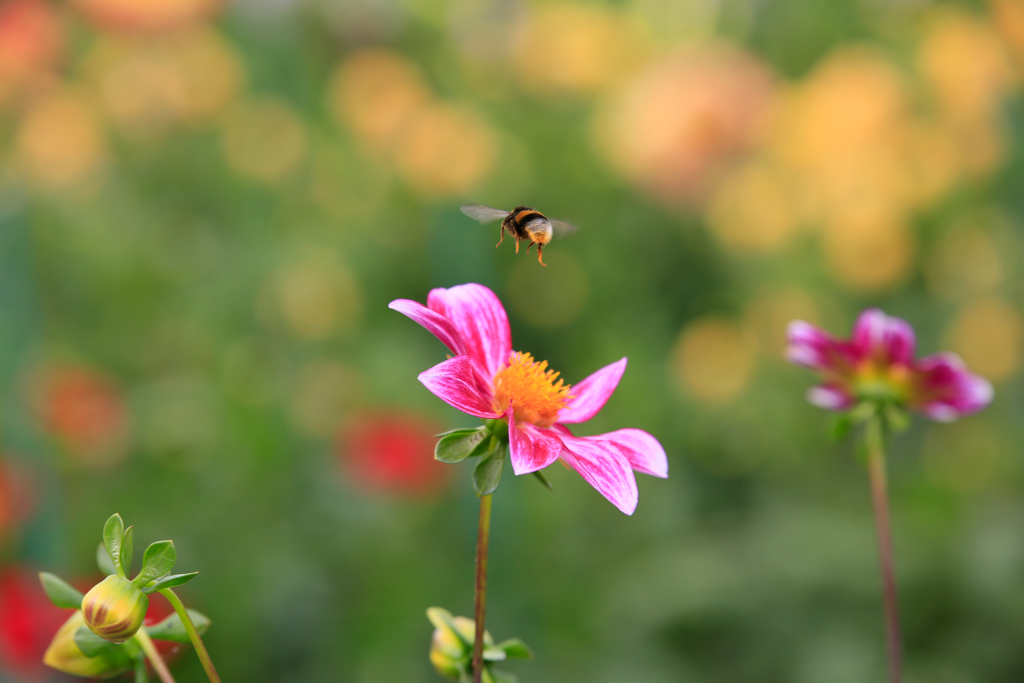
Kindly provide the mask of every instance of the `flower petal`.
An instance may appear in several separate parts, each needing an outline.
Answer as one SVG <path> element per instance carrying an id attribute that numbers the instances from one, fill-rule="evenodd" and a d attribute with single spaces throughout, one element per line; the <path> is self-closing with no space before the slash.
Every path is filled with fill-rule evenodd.
<path id="1" fill-rule="evenodd" d="M 912 327 L 905 321 L 897 317 L 887 316 L 881 309 L 866 309 L 858 318 L 853 331 L 853 344 L 860 352 L 862 357 L 873 357 L 897 364 L 909 365 L 913 362 L 915 350 L 915 337 Z"/>
<path id="2" fill-rule="evenodd" d="M 855 402 L 855 398 L 847 391 L 843 387 L 835 385 L 820 385 L 809 389 L 806 395 L 808 402 L 814 405 L 828 410 L 839 411 L 852 407 Z"/>
<path id="3" fill-rule="evenodd" d="M 564 408 L 560 410 L 557 420 L 558 423 L 579 423 L 590 419 L 600 411 L 615 390 L 625 370 L 627 363 L 626 357 L 597 371 L 578 383 L 572 386 L 571 391 L 573 397 Z"/>
<path id="4" fill-rule="evenodd" d="M 790 323 L 787 330 L 788 346 L 785 353 L 787 360 L 795 364 L 823 372 L 844 376 L 850 375 L 853 371 L 857 358 L 856 352 L 849 343 L 836 339 L 824 331 L 806 322 L 798 320 Z"/>
<path id="5" fill-rule="evenodd" d="M 586 438 L 591 440 L 606 441 L 615 444 L 634 470 L 657 477 L 668 478 L 668 463 L 666 454 L 663 448 L 656 438 L 644 431 L 637 429 L 628 428 Z"/>
<path id="6" fill-rule="evenodd" d="M 621 511 L 628 515 L 632 515 L 638 503 L 638 492 L 634 475 L 627 459 L 613 443 L 597 440 L 562 436 L 561 440 L 565 448 L 561 451 L 561 458 Z"/>
<path id="7" fill-rule="evenodd" d="M 948 422 L 980 410 L 989 404 L 993 397 L 993 388 L 987 380 L 970 372 L 959 357 L 952 353 L 939 353 L 922 359 L 914 364 L 915 378 L 913 393 L 909 403 L 928 417 L 937 421 Z"/>
<path id="8" fill-rule="evenodd" d="M 436 336 L 451 351 L 457 355 L 467 354 L 466 348 L 461 336 L 453 323 L 442 315 L 414 301 L 403 299 L 391 301 L 389 308 L 400 312 L 421 325 Z"/>
<path id="9" fill-rule="evenodd" d="M 472 358 L 467 355 L 461 355 L 444 361 L 422 373 L 417 377 L 431 392 L 455 408 L 474 416 L 487 419 L 495 419 L 502 416 L 490 410 L 490 400 L 481 393 L 476 384 Z"/>
<path id="10" fill-rule="evenodd" d="M 428 296 L 428 307 L 450 321 L 458 331 L 465 345 L 466 351 L 473 360 L 481 374 L 490 381 L 506 363 L 511 353 L 511 336 L 507 315 L 498 298 L 490 289 L 478 284 L 467 284 L 445 289 L 433 289 Z"/>
<path id="11" fill-rule="evenodd" d="M 542 469 L 553 463 L 558 457 L 562 450 L 562 442 L 550 432 L 538 428 L 526 422 L 521 428 L 516 425 L 511 407 L 506 414 L 509 427 L 509 437 L 510 457 L 514 473 L 518 475 L 531 473 Z"/>

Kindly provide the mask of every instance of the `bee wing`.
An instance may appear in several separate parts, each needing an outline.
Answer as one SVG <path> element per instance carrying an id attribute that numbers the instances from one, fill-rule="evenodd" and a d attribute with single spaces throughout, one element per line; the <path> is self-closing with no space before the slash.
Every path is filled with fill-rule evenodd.
<path id="1" fill-rule="evenodd" d="M 555 220 L 550 221 L 555 236 L 562 238 L 573 234 L 579 230 L 578 226 L 563 221 Z"/>
<path id="2" fill-rule="evenodd" d="M 497 209 L 477 204 L 469 204 L 461 207 L 461 211 L 466 215 L 482 223 L 504 219 L 510 212 Z"/>

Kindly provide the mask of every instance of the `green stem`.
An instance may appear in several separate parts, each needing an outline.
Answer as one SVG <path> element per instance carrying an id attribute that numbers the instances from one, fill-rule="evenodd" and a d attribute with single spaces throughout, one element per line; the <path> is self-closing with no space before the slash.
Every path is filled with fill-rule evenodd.
<path id="1" fill-rule="evenodd" d="M 220 683 L 220 679 L 202 640 L 182 602 L 170 588 L 158 590 L 171 604 L 181 619 L 211 683 Z"/>
<path id="2" fill-rule="evenodd" d="M 145 658 L 140 657 L 136 660 L 135 683 L 148 683 L 148 678 L 146 673 Z"/>
<path id="3" fill-rule="evenodd" d="M 473 652 L 472 667 L 474 683 L 482 683 L 485 622 L 487 560 L 492 496 L 488 494 L 480 497 L 480 511 L 476 563 L 475 604 L 475 634 Z"/>
<path id="4" fill-rule="evenodd" d="M 902 652 L 890 517 L 887 487 L 885 441 L 885 431 L 881 416 L 877 414 L 868 419 L 865 429 L 869 476 L 870 480 L 878 541 L 880 565 L 882 577 L 887 640 L 889 679 L 891 683 L 899 683 L 902 679 Z"/>
<path id="5" fill-rule="evenodd" d="M 144 628 L 140 628 L 134 637 L 138 642 L 152 665 L 155 672 L 163 683 L 175 683 L 174 679 L 167 668 L 165 663 L 156 648 L 152 640 Z"/>

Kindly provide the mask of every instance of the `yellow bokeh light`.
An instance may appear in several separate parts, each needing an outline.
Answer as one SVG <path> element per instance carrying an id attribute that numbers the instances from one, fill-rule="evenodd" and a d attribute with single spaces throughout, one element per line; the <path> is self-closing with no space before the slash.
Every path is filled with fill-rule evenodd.
<path id="1" fill-rule="evenodd" d="M 306 365 L 298 373 L 288 394 L 289 398 L 288 410 L 290 418 L 297 428 L 307 435 L 322 438 L 329 438 L 335 435 L 339 427 L 346 418 L 347 413 L 359 395 L 362 388 L 362 379 L 355 369 L 333 361 L 317 360 Z"/>
<path id="2" fill-rule="evenodd" d="M 93 21 L 105 27 L 120 29 L 151 31 L 170 29 L 193 23 L 207 18 L 215 13 L 223 4 L 223 0 L 73 0 L 73 4 Z"/>
<path id="3" fill-rule="evenodd" d="M 303 123 L 298 114 L 290 105 L 279 99 L 268 97 L 259 97 L 239 101 L 228 111 L 223 121 L 221 145 L 224 156 L 229 166 L 238 173 L 266 182 L 279 181 L 291 173 L 303 159 L 307 150 L 307 135 Z"/>
<path id="4" fill-rule="evenodd" d="M 526 86 L 542 90 L 593 91 L 614 80 L 636 60 L 639 43 L 626 18 L 612 9 L 600 6 L 571 3 L 535 5 L 516 33 L 513 48 L 516 69 L 520 79 Z"/>
<path id="5" fill-rule="evenodd" d="M 1002 284 L 1005 278 L 1005 269 L 1002 258 L 1001 247 L 990 230 L 971 221 L 947 231 L 938 242 L 927 268 L 928 282 L 935 291 L 949 297 L 958 297 L 992 293 Z"/>
<path id="6" fill-rule="evenodd" d="M 328 94 L 328 103 L 337 121 L 343 125 L 349 126 L 360 140 L 374 147 L 386 147 L 392 144 L 405 123 L 415 111 L 432 99 L 431 93 L 416 65 L 400 54 L 382 49 L 370 49 L 354 54 L 338 67 L 332 79 Z"/>
<path id="7" fill-rule="evenodd" d="M 765 252 L 776 250 L 787 242 L 800 225 L 799 199 L 786 176 L 776 168 L 763 162 L 754 161 L 739 168 L 725 177 L 714 190 L 709 203 L 707 218 L 712 231 L 725 245 L 739 250 Z"/>
<path id="8" fill-rule="evenodd" d="M 1024 4 L 1017 0 L 990 0 L 994 25 L 1006 44 L 1016 55 L 1018 63 L 1024 63 Z"/>
<path id="9" fill-rule="evenodd" d="M 713 180 L 736 156 L 754 143 L 765 124 L 772 91 L 772 78 L 767 68 L 752 58 L 731 48 L 719 46 L 673 53 L 651 64 L 615 95 L 599 114 L 594 127 L 595 141 L 614 167 L 639 186 L 670 204 L 693 201 L 704 194 Z"/>
<path id="10" fill-rule="evenodd" d="M 396 166 L 406 180 L 420 191 L 430 194 L 460 194 L 466 192 L 482 181 L 491 171 L 496 159 L 496 136 L 490 126 L 472 110 L 460 106 L 444 104 L 428 104 L 416 110 L 402 130 L 393 154 Z"/>
<path id="11" fill-rule="evenodd" d="M 540 267 L 533 258 L 518 258 L 512 269 L 506 289 L 506 296 L 516 314 L 535 327 L 549 329 L 561 327 L 571 323 L 579 316 L 586 304 L 589 286 L 586 270 L 572 254 L 559 251 L 554 253 L 547 251 L 544 255 L 549 268 Z"/>
<path id="12" fill-rule="evenodd" d="M 752 333 L 757 342 L 757 346 L 765 355 L 782 361 L 787 342 L 786 332 L 789 324 L 795 320 L 802 320 L 815 324 L 819 323 L 819 307 L 813 296 L 806 290 L 795 286 L 783 289 L 759 294 L 748 305 L 743 314 L 744 327 Z"/>
<path id="13" fill-rule="evenodd" d="M 95 178 L 102 166 L 107 153 L 106 141 L 97 113 L 88 98 L 73 90 L 60 90 L 36 102 L 25 112 L 16 135 L 15 145 L 19 166 L 31 182 L 45 188 L 64 189 Z"/>
<path id="14" fill-rule="evenodd" d="M 961 355 L 970 368 L 996 382 L 1006 381 L 1020 371 L 1024 338 L 1024 321 L 1019 310 L 1002 299 L 988 297 L 976 300 L 963 308 L 953 322 L 948 334 L 950 348 Z"/>
<path id="15" fill-rule="evenodd" d="M 355 276 L 336 253 L 328 249 L 310 248 L 292 258 L 280 267 L 269 280 L 259 302 L 261 315 L 270 323 L 279 322 L 297 337 L 312 340 L 347 334 L 358 324 L 363 308 L 362 290 Z"/>
<path id="16" fill-rule="evenodd" d="M 861 215 L 853 213 L 837 216 L 826 226 L 823 241 L 826 259 L 832 274 L 838 281 L 852 289 L 866 291 L 876 291 L 894 287 L 907 276 L 912 266 L 915 249 L 914 236 L 903 222 L 881 214 L 876 217 L 869 213 Z"/>
<path id="17" fill-rule="evenodd" d="M 693 322 L 685 328 L 678 338 L 673 355 L 673 369 L 676 380 L 684 390 L 695 398 L 717 404 L 727 403 L 736 398 L 749 384 L 756 366 L 756 344 L 750 335 L 733 322 L 725 319 L 710 317 Z"/>

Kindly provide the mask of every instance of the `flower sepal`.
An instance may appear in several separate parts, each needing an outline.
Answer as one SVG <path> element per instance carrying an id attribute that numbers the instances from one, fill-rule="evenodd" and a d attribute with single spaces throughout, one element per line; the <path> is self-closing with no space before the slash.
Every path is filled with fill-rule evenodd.
<path id="1" fill-rule="evenodd" d="M 59 671 L 76 676 L 100 679 L 110 678 L 134 668 L 133 656 L 127 646 L 116 645 L 96 636 L 87 628 L 81 611 L 75 611 L 57 632 L 46 651 L 43 660 L 44 664 Z"/>
<path id="2" fill-rule="evenodd" d="M 440 439 L 435 446 L 434 456 L 437 461 L 452 464 L 460 462 L 467 458 L 482 455 L 494 447 L 494 444 L 490 443 L 491 431 L 486 425 L 476 428 L 463 428 L 455 429 L 436 435 Z"/>
<path id="3" fill-rule="evenodd" d="M 478 496 L 490 495 L 496 490 L 502 477 L 507 447 L 504 443 L 499 445 L 482 457 L 473 472 L 472 479 L 474 490 Z"/>
<path id="4" fill-rule="evenodd" d="M 435 627 L 430 650 L 430 661 L 442 676 L 461 683 L 473 683 L 472 661 L 475 621 L 464 617 L 454 615 L 440 607 L 432 607 L 427 610 L 427 617 Z M 481 676 L 486 683 L 514 683 L 517 679 L 513 674 L 493 668 L 493 663 L 510 659 L 532 659 L 534 655 L 530 648 L 518 638 L 511 638 L 496 644 L 488 631 L 484 632 L 484 670 Z"/>

